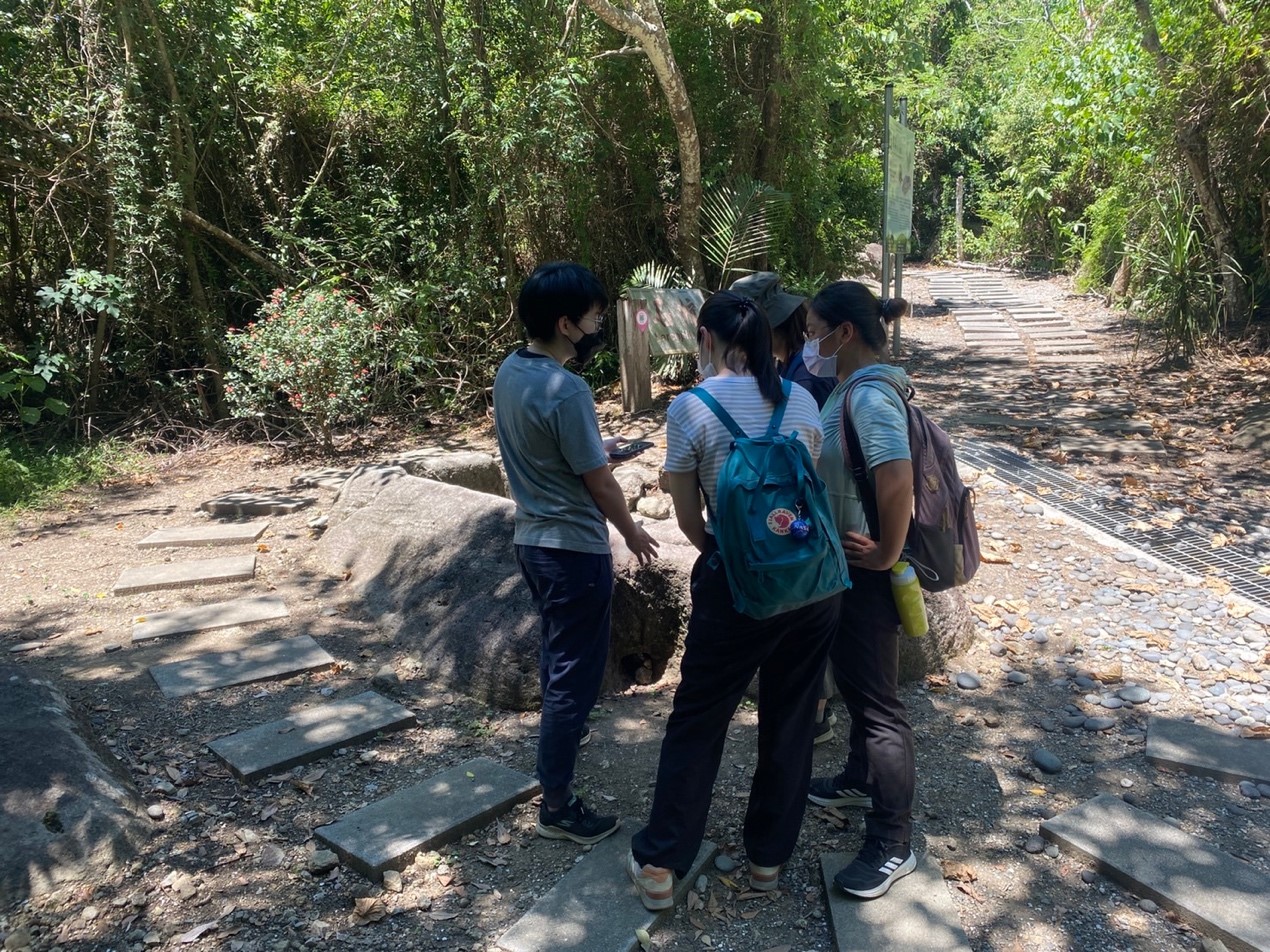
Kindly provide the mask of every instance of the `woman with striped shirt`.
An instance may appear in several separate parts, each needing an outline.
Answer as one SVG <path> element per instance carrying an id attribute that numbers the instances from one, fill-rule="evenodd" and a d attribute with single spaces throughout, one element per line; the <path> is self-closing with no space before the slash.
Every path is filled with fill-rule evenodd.
<path id="1" fill-rule="evenodd" d="M 700 553 L 691 574 L 691 608 L 678 687 L 661 749 L 654 800 L 648 824 L 634 836 L 626 865 L 646 908 L 656 910 L 672 907 L 674 876 L 686 876 L 703 840 L 710 801 L 731 718 L 755 674 L 760 673 L 758 757 L 743 829 L 752 889 L 775 890 L 781 868 L 793 851 L 803 818 L 812 761 L 813 722 L 827 651 L 837 624 L 837 596 L 760 621 L 736 611 L 723 563 L 701 502 L 716 499 L 718 477 L 734 438 L 701 399 L 686 393 L 672 402 L 667 414 L 667 474 L 680 528 Z M 748 435 L 766 431 L 777 404 L 787 399 L 781 431 L 796 433 L 814 461 L 820 454 L 822 435 L 816 402 L 804 388 L 792 387 L 787 398 L 772 358 L 769 325 L 760 306 L 744 295 L 722 290 L 703 303 L 697 327 L 702 385 Z"/>

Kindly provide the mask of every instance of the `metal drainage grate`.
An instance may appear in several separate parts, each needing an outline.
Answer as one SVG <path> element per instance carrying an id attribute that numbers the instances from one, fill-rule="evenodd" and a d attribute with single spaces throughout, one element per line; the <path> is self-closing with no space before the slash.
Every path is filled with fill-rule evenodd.
<path id="1" fill-rule="evenodd" d="M 1128 523 L 1141 520 L 1141 514 L 1112 491 L 1077 480 L 1059 470 L 1000 447 L 978 442 L 964 441 L 958 444 L 958 456 L 977 469 L 993 469 L 995 477 L 1043 499 L 1044 503 L 1111 536 L 1148 553 L 1159 562 L 1192 575 L 1206 575 L 1217 568 L 1235 592 L 1270 609 L 1270 579 L 1257 573 L 1257 560 L 1236 551 L 1212 548 L 1207 538 L 1196 531 L 1183 527 L 1145 531 L 1133 528 Z M 1038 487 L 1049 491 L 1038 495 Z"/>

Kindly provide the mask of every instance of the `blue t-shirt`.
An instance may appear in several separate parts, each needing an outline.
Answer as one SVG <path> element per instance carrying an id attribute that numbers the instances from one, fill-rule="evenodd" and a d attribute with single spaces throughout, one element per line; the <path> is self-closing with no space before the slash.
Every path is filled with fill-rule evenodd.
<path id="1" fill-rule="evenodd" d="M 836 378 L 819 376 L 811 373 L 805 363 L 801 350 L 795 352 L 783 368 L 781 374 L 782 378 L 798 384 L 808 391 L 814 398 L 818 408 L 823 408 L 827 399 L 834 389 L 837 383 Z"/>
<path id="2" fill-rule="evenodd" d="M 901 368 L 883 364 L 876 364 L 862 368 L 836 386 L 821 411 L 824 441 L 817 471 L 826 485 L 831 508 L 840 533 L 852 532 L 869 535 L 867 521 L 853 474 L 846 464 L 842 428 L 842 404 L 848 390 L 858 383 L 852 394 L 851 415 L 870 471 L 886 462 L 911 459 L 908 437 L 907 413 L 902 398 L 889 381 L 893 381 L 907 392 L 909 378 Z"/>
<path id="3" fill-rule="evenodd" d="M 493 391 L 495 429 L 511 493 L 516 505 L 514 543 L 605 555 L 611 552 L 606 521 L 580 475 L 607 465 L 592 393 L 584 381 L 550 357 L 522 349 L 508 356 L 497 371 Z"/>

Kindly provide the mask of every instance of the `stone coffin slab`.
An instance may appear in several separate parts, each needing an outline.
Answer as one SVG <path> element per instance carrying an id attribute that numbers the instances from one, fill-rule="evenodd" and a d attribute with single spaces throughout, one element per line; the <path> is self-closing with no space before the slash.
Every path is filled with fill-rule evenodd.
<path id="1" fill-rule="evenodd" d="M 1236 783 L 1244 780 L 1270 784 L 1270 741 L 1241 738 L 1229 732 L 1171 718 L 1153 717 L 1149 720 L 1145 754 L 1148 761 L 1159 766 Z"/>
<path id="2" fill-rule="evenodd" d="M 935 861 L 924 854 L 919 854 L 917 867 L 911 874 L 894 882 L 881 901 L 862 901 L 849 896 L 833 885 L 833 877 L 854 859 L 852 854 L 834 853 L 821 855 L 821 870 L 838 952 L 875 952 L 879 950 L 920 950 L 924 952 L 970 952 L 971 947 L 959 920 L 955 905 Z"/>
<path id="3" fill-rule="evenodd" d="M 136 642 L 168 635 L 221 628 L 288 617 L 289 611 L 283 599 L 273 595 L 256 595 L 227 601 L 150 613 L 135 617 L 132 632 L 132 641 Z"/>
<path id="4" fill-rule="evenodd" d="M 407 475 L 368 472 L 349 479 L 329 515 L 329 527 L 311 555 L 320 571 L 338 576 L 348 573 L 348 588 L 384 626 L 419 653 L 424 675 L 496 708 L 532 710 L 542 702 L 539 680 L 540 621 L 516 563 L 513 542 L 514 504 L 508 499 Z M 697 552 L 687 546 L 667 544 L 655 564 L 640 569 L 619 541 L 613 545 L 615 572 L 612 639 L 603 689 L 617 691 L 631 684 L 638 669 L 659 678 L 677 648 L 689 609 L 689 574 Z"/>
<path id="5" fill-rule="evenodd" d="M 144 847 L 153 828 L 131 778 L 117 759 L 96 741 L 95 733 L 57 689 L 34 677 L 27 666 L 0 665 L 0 909 L 49 892 L 66 883 L 82 880 L 100 882 Z"/>
<path id="6" fill-rule="evenodd" d="M 319 704 L 282 719 L 212 741 L 207 746 L 228 765 L 237 776 L 245 782 L 323 757 L 335 749 L 368 739 L 379 733 L 404 729 L 416 725 L 415 715 L 410 710 L 373 692 L 365 692 L 350 699 Z"/>
<path id="7" fill-rule="evenodd" d="M 660 917 L 673 913 L 653 913 L 644 908 L 626 872 L 625 861 L 633 832 L 641 824 L 627 819 L 620 830 L 592 847 L 553 888 L 534 904 L 498 941 L 497 947 L 508 952 L 633 952 L 640 947 L 634 931 L 640 928 L 653 931 Z M 702 845 L 687 876 L 675 883 L 676 906 L 716 852 L 715 844 L 707 842 Z"/>
<path id="8" fill-rule="evenodd" d="M 377 882 L 386 869 L 402 869 L 421 851 L 435 849 L 485 825 L 516 804 L 535 796 L 541 789 L 537 779 L 483 757 L 466 762 L 342 817 L 338 822 L 314 830 L 317 839 L 338 854 L 345 863 Z"/>
<path id="9" fill-rule="evenodd" d="M 201 508 L 213 516 L 238 518 L 262 515 L 283 515 L 295 512 L 315 503 L 316 498 L 263 493 L 237 492 L 228 494 L 203 502 Z"/>
<path id="10" fill-rule="evenodd" d="M 1234 952 L 1270 952 L 1270 876 L 1153 816 L 1109 794 L 1102 794 L 1041 824 L 1042 836 L 1093 861 L 1098 869 L 1139 896 L 1149 898 L 1180 916 L 1205 934 L 1219 938 Z"/>
<path id="11" fill-rule="evenodd" d="M 266 521 L 249 523 L 221 523 L 209 525 L 175 527 L 158 530 L 136 543 L 139 548 L 215 546 L 224 545 L 247 544 L 257 541 L 270 524 Z"/>
<path id="12" fill-rule="evenodd" d="M 165 697 L 176 698 L 226 687 L 293 675 L 334 665 L 334 659 L 307 634 L 267 644 L 249 646 L 241 650 L 209 653 L 185 660 L 152 666 L 149 672 Z"/>
<path id="13" fill-rule="evenodd" d="M 217 584 L 250 580 L 255 576 L 256 555 L 241 555 L 208 559 L 190 560 L 127 568 L 122 573 L 112 589 L 112 593 L 117 596 L 208 584 Z"/>

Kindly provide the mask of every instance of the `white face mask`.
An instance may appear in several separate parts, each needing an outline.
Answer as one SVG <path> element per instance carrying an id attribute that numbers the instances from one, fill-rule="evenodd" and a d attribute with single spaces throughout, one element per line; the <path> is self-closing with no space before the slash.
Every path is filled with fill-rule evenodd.
<path id="1" fill-rule="evenodd" d="M 697 361 L 697 369 L 699 374 L 702 379 L 706 379 L 710 377 L 715 376 L 717 372 L 712 360 L 700 343 L 696 359 Z"/>
<path id="2" fill-rule="evenodd" d="M 814 376 L 829 377 L 836 377 L 836 355 L 841 348 L 842 344 L 829 355 L 820 355 L 820 344 L 823 337 L 806 341 L 802 353 L 804 362 L 808 369 Z"/>

